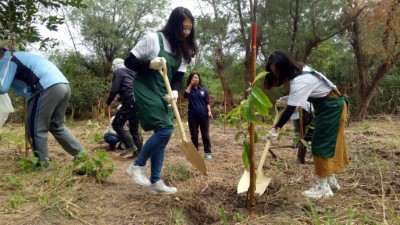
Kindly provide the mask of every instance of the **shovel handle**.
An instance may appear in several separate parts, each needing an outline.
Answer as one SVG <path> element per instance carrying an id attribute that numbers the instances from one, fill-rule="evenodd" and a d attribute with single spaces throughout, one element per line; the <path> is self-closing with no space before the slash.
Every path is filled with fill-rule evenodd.
<path id="1" fill-rule="evenodd" d="M 176 103 L 173 99 L 170 103 L 172 107 L 175 118 L 178 124 L 179 129 L 182 136 L 183 141 L 187 141 L 186 136 L 181 119 Z M 163 66 L 162 70 L 159 71 L 163 78 L 166 88 L 167 92 L 170 97 L 172 97 L 172 91 L 168 77 L 167 73 L 167 69 L 166 62 L 163 62 Z"/>
<path id="2" fill-rule="evenodd" d="M 300 146 L 302 146 L 302 142 L 301 141 L 304 137 L 303 121 L 302 108 L 301 106 L 298 106 L 299 116 L 299 128 Z"/>
<path id="3" fill-rule="evenodd" d="M 275 118 L 273 124 L 274 125 L 278 122 L 279 118 L 280 111 L 279 113 L 278 109 L 276 104 L 275 106 L 275 111 L 276 113 Z"/>
<path id="4" fill-rule="evenodd" d="M 267 154 L 270 144 L 270 140 L 268 139 L 266 143 L 263 151 L 262 154 L 260 161 L 258 165 L 257 171 L 259 174 L 262 170 Z"/>

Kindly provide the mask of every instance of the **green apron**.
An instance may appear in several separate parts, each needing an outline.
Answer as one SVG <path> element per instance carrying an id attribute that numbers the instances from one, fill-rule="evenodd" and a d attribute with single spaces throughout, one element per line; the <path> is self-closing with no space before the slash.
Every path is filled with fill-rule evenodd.
<path id="1" fill-rule="evenodd" d="M 167 93 L 164 81 L 159 71 L 151 70 L 151 72 L 143 74 L 139 73 L 135 76 L 134 89 L 136 104 L 136 106 L 139 112 L 140 123 L 142 128 L 146 131 L 168 128 L 173 128 L 173 112 L 168 102 L 164 98 Z M 167 72 L 169 81 L 171 82 L 173 76 L 175 75 L 181 64 L 181 58 L 176 58 L 171 54 L 165 51 L 161 33 L 157 32 L 160 48 L 159 57 L 164 57 L 167 62 Z"/>
<path id="2" fill-rule="evenodd" d="M 324 158 L 334 158 L 337 137 L 339 126 L 341 120 L 341 116 L 344 104 L 344 97 L 342 96 L 340 97 L 333 97 L 315 98 L 309 97 L 308 101 L 312 103 L 314 108 L 314 116 L 313 120 L 314 124 L 314 131 L 312 141 L 312 154 Z"/>
<path id="3" fill-rule="evenodd" d="M 336 143 L 341 116 L 344 105 L 346 99 L 344 95 L 343 95 L 339 97 L 330 97 L 317 98 L 309 97 L 308 101 L 312 103 L 314 108 L 314 116 L 313 120 L 314 126 L 314 131 L 312 139 L 312 154 L 324 158 L 333 158 L 335 153 Z M 309 67 L 311 71 L 302 71 L 301 75 L 312 74 L 316 76 L 325 82 L 329 86 L 333 89 L 337 90 L 335 85 L 330 81 L 322 76 L 320 73 Z"/>

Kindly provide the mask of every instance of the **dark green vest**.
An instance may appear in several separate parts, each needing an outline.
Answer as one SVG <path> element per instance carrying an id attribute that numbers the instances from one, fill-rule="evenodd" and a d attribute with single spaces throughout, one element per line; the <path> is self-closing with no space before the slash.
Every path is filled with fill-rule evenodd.
<path id="1" fill-rule="evenodd" d="M 143 74 L 139 73 L 136 77 L 134 83 L 134 88 L 137 110 L 138 108 L 141 126 L 145 131 L 169 128 L 173 128 L 173 113 L 171 108 L 168 104 L 164 97 L 167 93 L 163 79 L 159 71 L 151 70 L 151 72 Z M 175 75 L 181 64 L 181 58 L 176 58 L 171 54 L 165 51 L 161 33 L 157 33 L 159 38 L 160 48 L 159 57 L 164 57 L 167 61 L 167 65 L 168 77 L 170 82 Z"/>

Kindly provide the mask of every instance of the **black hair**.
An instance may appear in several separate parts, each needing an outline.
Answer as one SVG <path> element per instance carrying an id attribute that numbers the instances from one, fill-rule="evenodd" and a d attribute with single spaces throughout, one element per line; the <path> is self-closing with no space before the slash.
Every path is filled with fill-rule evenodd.
<path id="1" fill-rule="evenodd" d="M 301 72 L 303 67 L 304 67 L 304 63 L 296 61 L 282 50 L 278 50 L 269 55 L 266 67 L 266 71 L 270 73 L 264 78 L 264 88 L 269 89 L 275 86 L 280 86 L 285 83 L 297 76 Z M 271 66 L 273 63 L 275 66 L 275 70 L 277 74 L 273 74 L 271 70 Z"/>
<path id="2" fill-rule="evenodd" d="M 172 53 L 177 57 L 182 57 L 189 64 L 191 60 L 197 53 L 197 46 L 195 40 L 194 18 L 191 13 L 189 9 L 182 7 L 176 7 L 171 13 L 166 25 L 160 30 L 166 37 L 170 44 L 172 49 Z M 191 32 L 187 38 L 183 38 L 183 21 L 186 19 L 190 19 L 193 25 Z"/>
<path id="3" fill-rule="evenodd" d="M 8 49 L 3 47 L 0 47 L 0 54 L 4 54 L 7 50 L 8 52 Z"/>
<path id="4" fill-rule="evenodd" d="M 190 86 L 188 85 L 190 84 L 192 79 L 194 75 L 198 75 L 199 79 L 198 87 L 199 86 L 201 86 L 201 80 L 202 82 L 201 78 L 200 73 L 199 73 L 195 71 L 193 71 L 188 77 L 186 82 L 186 86 Z"/>

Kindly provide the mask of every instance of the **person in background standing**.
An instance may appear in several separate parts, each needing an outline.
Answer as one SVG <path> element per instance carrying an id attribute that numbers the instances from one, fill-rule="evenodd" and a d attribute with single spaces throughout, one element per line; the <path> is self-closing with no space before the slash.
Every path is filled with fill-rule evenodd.
<path id="1" fill-rule="evenodd" d="M 199 144 L 198 140 L 199 128 L 200 128 L 203 144 L 206 159 L 212 159 L 211 144 L 209 134 L 209 123 L 213 116 L 211 110 L 209 94 L 207 88 L 203 87 L 200 75 L 198 72 L 192 72 L 189 76 L 186 83 L 187 87 L 184 93 L 184 97 L 188 98 L 189 105 L 188 106 L 188 121 L 191 138 L 191 140 L 195 147 L 198 149 Z"/>
<path id="2" fill-rule="evenodd" d="M 139 122 L 138 113 L 135 105 L 135 101 L 133 85 L 135 77 L 135 72 L 129 69 L 124 67 L 124 60 L 119 58 L 113 59 L 112 69 L 114 73 L 113 78 L 112 87 L 108 98 L 106 103 L 109 107 L 118 93 L 123 106 L 118 110 L 112 123 L 112 126 L 115 131 L 124 144 L 126 148 L 121 154 L 122 157 L 135 157 L 141 150 L 143 146 L 143 141 L 141 136 L 139 132 Z M 129 133 L 124 131 L 124 127 L 127 121 L 129 122 Z M 136 145 L 135 149 L 134 143 Z"/>
<path id="3" fill-rule="evenodd" d="M 130 165 L 125 173 L 128 176 L 137 184 L 147 187 L 147 192 L 154 194 L 172 194 L 177 192 L 176 188 L 165 185 L 161 178 L 161 173 L 164 160 L 166 147 L 169 141 L 173 131 L 173 113 L 170 106 L 171 101 L 176 101 L 187 65 L 196 54 L 197 50 L 195 39 L 194 18 L 189 10 L 183 7 L 177 7 L 172 11 L 166 24 L 160 32 L 150 33 L 138 42 L 125 60 L 125 66 L 130 69 L 137 72 L 137 75 L 134 83 L 136 102 L 138 108 L 141 125 L 145 131 L 154 130 L 153 135 L 147 140 L 138 156 Z M 163 78 L 160 73 L 165 63 L 167 67 L 167 73 L 172 89 L 172 96 L 168 95 Z M 146 162 L 150 159 L 151 163 L 151 172 L 150 181 L 145 175 L 145 168 Z"/>
<path id="4" fill-rule="evenodd" d="M 70 155 L 75 156 L 84 151 L 80 143 L 67 127 L 64 122 L 65 113 L 70 99 L 71 93 L 69 82 L 60 70 L 51 62 L 45 58 L 38 55 L 27 52 L 12 52 L 4 48 L 0 48 L 0 94 L 7 93 L 10 87 L 20 96 L 27 98 L 27 109 L 28 115 L 25 122 L 26 123 L 25 130 L 30 144 L 34 153 L 34 156 L 38 158 L 38 164 L 35 166 L 42 166 L 46 167 L 50 166 L 50 159 L 48 151 L 48 131 L 52 134 L 57 141 Z"/>
<path id="5" fill-rule="evenodd" d="M 295 109 L 307 100 L 313 104 L 315 115 L 313 119 L 315 129 L 314 130 L 312 141 L 312 150 L 314 162 L 314 169 L 317 176 L 317 186 L 303 192 L 304 196 L 318 199 L 331 197 L 334 195 L 332 189 L 339 190 L 340 186 L 334 174 L 343 172 L 345 167 L 349 162 L 345 141 L 344 129 L 347 113 L 347 107 L 346 98 L 340 93 L 335 85 L 322 74 L 303 64 L 305 63 L 295 61 L 283 51 L 275 51 L 269 57 L 267 62 L 266 71 L 270 73 L 265 77 L 264 86 L 267 90 L 286 83 L 290 83 L 290 90 L 289 97 L 286 108 L 278 122 L 271 128 L 270 137 L 274 137 L 287 121 L 289 120 Z"/>

